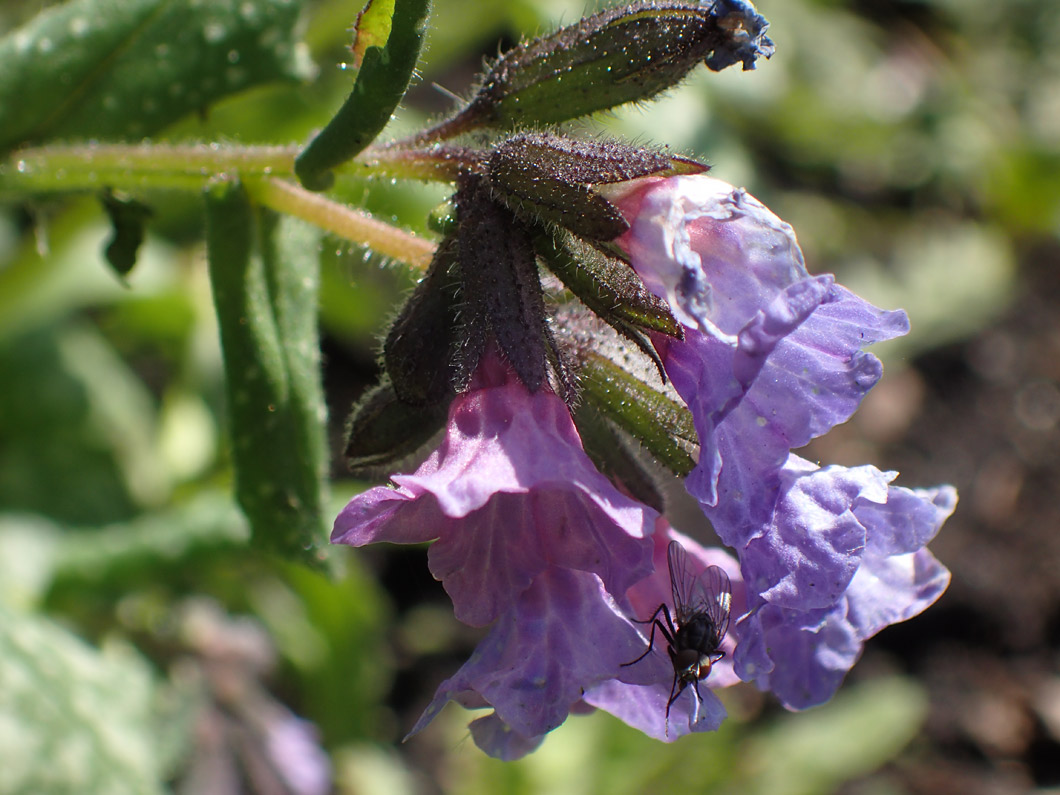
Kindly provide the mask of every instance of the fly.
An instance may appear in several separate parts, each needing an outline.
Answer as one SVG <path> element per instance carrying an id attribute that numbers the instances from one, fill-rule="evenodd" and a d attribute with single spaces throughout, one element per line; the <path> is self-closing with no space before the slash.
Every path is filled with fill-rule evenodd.
<path id="1" fill-rule="evenodd" d="M 714 664 L 725 656 L 720 647 L 729 625 L 732 596 L 730 580 L 725 571 L 716 566 L 709 566 L 700 575 L 696 574 L 686 551 L 677 541 L 670 541 L 667 554 L 674 610 L 673 614 L 665 602 L 660 605 L 649 619 L 637 623 L 652 623 L 648 648 L 639 658 L 621 665 L 628 666 L 640 661 L 653 650 L 655 629 L 659 630 L 668 642 L 667 650 L 674 669 L 673 683 L 666 709 L 667 722 L 672 705 L 688 685 L 692 684 L 698 703 L 702 702 L 697 683 L 708 677 Z"/>

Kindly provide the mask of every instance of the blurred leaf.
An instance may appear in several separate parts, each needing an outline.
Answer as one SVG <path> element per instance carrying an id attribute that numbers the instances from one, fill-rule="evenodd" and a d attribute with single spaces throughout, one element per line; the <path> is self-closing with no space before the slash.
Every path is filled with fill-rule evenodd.
<path id="1" fill-rule="evenodd" d="M 34 514 L 0 514 L 0 603 L 23 609 L 35 607 L 51 583 L 62 538 L 60 527 L 44 518 Z"/>
<path id="2" fill-rule="evenodd" d="M 144 240 L 145 224 L 152 214 L 151 207 L 133 198 L 118 195 L 109 190 L 104 192 L 101 201 L 112 225 L 112 233 L 104 252 L 108 262 L 121 277 L 131 272 L 136 263 L 137 253 Z"/>
<path id="3" fill-rule="evenodd" d="M 809 711 L 783 716 L 770 727 L 756 734 L 744 745 L 733 791 L 748 795 L 809 795 L 834 793 L 843 782 L 874 771 L 894 756 L 913 739 L 926 717 L 927 699 L 922 687 L 911 680 L 896 677 L 872 680 L 844 689 L 828 704 Z"/>
<path id="4" fill-rule="evenodd" d="M 329 746 L 353 740 L 392 741 L 409 727 L 394 727 L 385 705 L 394 673 L 394 660 L 389 648 L 387 627 L 392 609 L 382 588 L 359 563 L 355 555 L 343 555 L 341 578 L 331 578 L 302 567 L 287 566 L 283 576 L 298 600 L 276 599 L 276 592 L 266 604 L 260 589 L 251 596 L 263 621 L 269 626 L 282 654 L 296 667 L 300 680 L 299 690 L 302 701 Z M 275 609 L 286 604 L 297 609 Z"/>
<path id="5" fill-rule="evenodd" d="M 160 750 L 156 746 L 152 709 L 155 693 L 149 670 L 140 658 L 126 648 L 113 648 L 100 652 L 51 622 L 41 618 L 17 614 L 0 605 L 0 768 L 0 793 L 104 793 L 140 795 L 163 792 Z"/>
<path id="6" fill-rule="evenodd" d="M 113 577 L 117 569 L 136 570 L 156 561 L 178 560 L 198 549 L 242 546 L 249 537 L 246 521 L 229 496 L 215 491 L 202 491 L 189 501 L 166 510 L 142 515 L 130 521 L 106 525 L 66 536 L 56 553 L 56 577 L 101 583 Z"/>
<path id="7" fill-rule="evenodd" d="M 19 385 L 19 389 L 0 389 L 0 502 L 9 509 L 33 510 L 76 526 L 119 520 L 133 514 L 139 505 L 156 504 L 168 494 L 168 477 L 154 451 L 156 410 L 144 385 L 93 327 L 84 322 L 60 327 L 47 327 L 11 339 L 7 345 L 0 346 L 0 382 Z"/>
<path id="8" fill-rule="evenodd" d="M 391 747 L 380 747 L 364 743 L 348 746 L 341 749 L 335 754 L 336 777 L 342 792 L 359 793 L 387 793 L 391 795 L 414 795 L 422 790 L 416 777 L 405 763 L 397 750 Z"/>
<path id="9" fill-rule="evenodd" d="M 369 47 L 381 48 L 385 46 L 392 29 L 392 20 L 394 13 L 395 0 L 370 0 L 358 16 L 354 31 L 355 35 L 351 51 L 353 55 L 353 65 L 356 69 L 361 67 L 365 55 Z"/>
<path id="10" fill-rule="evenodd" d="M 292 37 L 300 6 L 287 0 L 216 0 L 207 3 L 188 0 L 75 0 L 50 8 L 0 41 L 0 149 L 53 137 L 139 137 L 156 131 L 191 111 L 200 111 L 221 97 L 269 80 L 307 78 L 308 64 Z"/>
<path id="11" fill-rule="evenodd" d="M 256 217 L 242 188 L 230 185 L 214 187 L 207 195 L 207 253 L 223 351 L 237 498 L 250 521 L 254 539 L 275 552 L 312 561 L 326 533 L 323 520 L 323 494 L 327 455 L 324 427 L 326 415 L 322 394 L 316 320 L 320 232 L 292 218 L 278 219 L 266 211 Z M 260 235 L 260 253 L 254 253 L 255 231 Z"/>
<path id="12" fill-rule="evenodd" d="M 404 95 L 414 71 L 422 44 L 430 0 L 395 0 L 391 28 L 385 47 L 368 46 L 352 92 L 335 116 L 296 159 L 295 170 L 306 188 L 321 190 L 331 185 L 332 177 L 328 170 L 353 158 L 371 143 L 387 123 Z"/>
<path id="13" fill-rule="evenodd" d="M 952 220 L 940 217 L 927 222 L 908 221 L 893 238 L 893 264 L 886 270 L 865 261 L 844 269 L 842 275 L 845 286 L 879 306 L 904 308 L 909 315 L 913 334 L 887 344 L 885 349 L 890 356 L 942 345 L 971 336 L 989 324 L 1004 311 L 1016 290 L 1015 258 L 1011 241 L 997 230 L 977 222 Z"/>

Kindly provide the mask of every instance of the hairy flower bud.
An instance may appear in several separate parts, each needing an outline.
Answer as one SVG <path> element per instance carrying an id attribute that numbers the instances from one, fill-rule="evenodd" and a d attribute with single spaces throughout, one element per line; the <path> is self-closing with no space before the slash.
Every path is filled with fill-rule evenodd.
<path id="1" fill-rule="evenodd" d="M 684 158 L 674 158 L 650 149 L 635 147 L 614 141 L 583 141 L 547 133 L 530 133 L 512 136 L 493 149 L 487 162 L 490 187 L 513 211 L 532 223 L 543 221 L 560 225 L 586 238 L 605 241 L 619 236 L 628 229 L 628 224 L 617 207 L 594 190 L 592 186 L 626 181 L 649 175 L 683 173 L 700 173 L 707 170 L 706 166 Z"/>
<path id="2" fill-rule="evenodd" d="M 417 286 L 394 321 L 384 343 L 383 363 L 398 398 L 411 405 L 430 405 L 438 402 L 451 392 L 450 354 L 454 344 L 456 278 L 451 275 L 457 255 L 456 239 L 448 238 L 441 243 L 424 278 Z"/>
<path id="3" fill-rule="evenodd" d="M 770 57 L 775 47 L 764 33 L 768 24 L 747 0 L 717 0 L 709 4 L 686 2 L 637 2 L 624 7 L 605 10 L 548 36 L 510 49 L 492 66 L 475 97 L 458 117 L 465 127 L 486 125 L 507 128 L 520 125 L 557 123 L 634 101 L 646 100 L 678 83 L 701 61 L 716 72 L 738 61 L 750 70 L 759 56 Z"/>
<path id="4" fill-rule="evenodd" d="M 392 384 L 384 382 L 367 391 L 352 411 L 346 425 L 347 441 L 345 452 L 348 469 L 355 477 L 376 477 L 380 471 L 392 469 L 423 446 L 443 427 L 449 402 L 444 400 L 427 406 L 413 405 L 399 398 Z"/>

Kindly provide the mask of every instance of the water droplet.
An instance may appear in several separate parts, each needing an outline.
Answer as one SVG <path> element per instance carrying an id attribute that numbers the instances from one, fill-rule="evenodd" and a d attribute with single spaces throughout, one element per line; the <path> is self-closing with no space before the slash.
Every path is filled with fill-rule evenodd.
<path id="1" fill-rule="evenodd" d="M 256 19 L 257 15 L 257 9 L 254 3 L 250 2 L 243 2 L 238 9 L 240 14 L 246 21 L 252 21 Z"/>
<path id="2" fill-rule="evenodd" d="M 238 63 L 240 59 L 240 55 L 238 51 L 232 48 L 227 54 L 227 61 L 232 64 Z"/>
<path id="3" fill-rule="evenodd" d="M 53 41 L 47 37 L 41 37 L 37 43 L 37 48 L 40 53 L 48 53 L 52 51 L 54 47 Z"/>
<path id="4" fill-rule="evenodd" d="M 118 100 L 116 96 L 112 94 L 106 94 L 101 101 L 105 110 L 115 110 L 118 106 Z"/>
<path id="5" fill-rule="evenodd" d="M 16 164 L 16 170 L 20 173 L 27 173 L 28 167 L 24 160 L 19 160 Z"/>
<path id="6" fill-rule="evenodd" d="M 170 50 L 170 46 L 166 43 L 159 43 L 155 48 L 155 53 L 158 58 L 163 59 L 168 57 Z"/>
<path id="7" fill-rule="evenodd" d="M 83 17 L 75 17 L 69 21 L 69 32 L 75 37 L 83 37 L 90 29 L 90 24 L 88 20 Z"/>

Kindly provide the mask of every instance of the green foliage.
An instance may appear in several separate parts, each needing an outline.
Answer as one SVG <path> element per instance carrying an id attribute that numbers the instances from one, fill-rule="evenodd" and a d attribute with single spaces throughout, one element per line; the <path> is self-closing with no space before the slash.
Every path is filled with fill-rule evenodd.
<path id="1" fill-rule="evenodd" d="M 382 10 L 368 11 L 360 21 L 371 28 L 363 33 L 369 40 L 357 42 L 363 45 L 363 57 L 352 92 L 331 122 L 313 140 L 296 161 L 296 173 L 307 187 L 318 190 L 328 187 L 332 183 L 328 170 L 354 157 L 372 142 L 389 120 L 407 90 L 421 49 L 430 0 L 394 0 L 391 24 L 383 46 Z"/>
<path id="2" fill-rule="evenodd" d="M 0 792 L 54 794 L 91 792 L 140 795 L 163 792 L 162 752 L 155 732 L 148 730 L 158 719 L 154 706 L 155 685 L 145 661 L 127 647 L 111 647 L 101 653 L 51 621 L 39 616 L 20 614 L 0 605 L 0 763 L 5 771 L 0 779 Z"/>
<path id="3" fill-rule="evenodd" d="M 62 137 L 95 138 L 137 137 L 151 134 L 190 112 L 202 110 L 224 96 L 270 80 L 307 78 L 309 69 L 292 36 L 299 6 L 285 0 L 216 0 L 210 3 L 187 0 L 74 0 L 46 10 L 0 41 L 0 151 L 16 145 Z"/>
<path id="4" fill-rule="evenodd" d="M 449 674 L 471 640 L 426 608 L 417 614 L 396 608 L 380 584 L 373 555 L 338 556 L 335 577 L 258 552 L 270 548 L 290 562 L 312 559 L 337 508 L 323 497 L 327 457 L 318 371 L 318 316 L 333 366 L 346 376 L 332 409 L 341 416 L 365 382 L 374 380 L 380 333 L 419 274 L 249 201 L 238 189 L 209 195 L 209 227 L 198 188 L 217 172 L 250 183 L 268 173 L 289 178 L 296 147 L 349 93 L 349 72 L 339 70 L 355 6 L 344 0 L 299 3 L 282 0 L 77 0 L 54 4 L 0 40 L 0 148 L 93 137 L 179 146 L 155 172 L 126 161 L 84 165 L 90 146 L 51 160 L 41 150 L 0 161 L 0 166 L 0 570 L 0 792 L 159 792 L 177 769 L 159 721 L 186 740 L 188 724 L 157 708 L 186 655 L 170 626 L 182 600 L 210 597 L 247 621 L 268 628 L 281 656 L 269 684 L 299 714 L 317 724 L 335 763 L 340 791 L 414 792 L 423 775 L 453 793 L 829 793 L 893 760 L 923 724 L 925 694 L 907 678 L 847 686 L 831 704 L 792 717 L 761 709 L 756 694 L 735 693 L 722 731 L 664 746 L 602 714 L 570 719 L 528 759 L 508 765 L 483 758 L 467 738 L 467 714 L 453 708 L 407 746 L 397 743 L 436 682 Z M 714 175 L 746 186 L 797 228 L 811 270 L 839 272 L 842 281 L 882 306 L 909 309 L 919 350 L 964 340 L 990 324 L 1020 287 L 1020 253 L 1054 243 L 1060 208 L 1060 127 L 1052 110 L 1060 93 L 1060 67 L 1046 56 L 1060 40 L 1060 15 L 1048 0 L 1007 4 L 945 0 L 887 5 L 871 20 L 857 3 L 761 0 L 778 53 L 753 74 L 697 72 L 653 104 L 582 122 L 581 132 L 611 131 L 645 146 L 664 144 L 711 163 Z M 435 0 L 430 29 L 424 30 L 425 3 L 378 1 L 353 93 L 335 120 L 334 149 L 314 141 L 302 159 L 316 175 L 336 169 L 333 199 L 425 236 L 424 217 L 451 189 L 369 178 L 344 162 L 390 121 L 396 137 L 453 108 L 431 85 L 469 96 L 471 73 L 509 44 L 579 18 L 584 2 Z M 125 286 L 103 262 L 111 227 L 94 194 L 111 184 L 154 209 Z M 603 371 L 583 386 L 610 411 L 599 424 L 644 427 L 645 393 Z M 654 452 L 687 467 L 689 429 L 676 417 Z M 226 157 L 226 148 L 248 140 L 280 145 L 285 149 L 253 162 Z M 621 289 L 590 273 L 578 293 L 605 307 Z M 624 320 L 665 331 L 674 325 L 647 305 Z M 322 69 L 311 87 L 293 86 L 310 73 L 298 23 L 305 10 L 305 42 Z M 0 23 L 31 13 L 25 3 L 0 3 Z M 412 92 L 402 104 L 422 35 L 428 38 Z M 17 182 L 30 169 L 47 169 L 47 188 Z M 895 360 L 918 353 L 900 342 L 883 350 Z M 222 352 L 209 287 L 215 283 Z M 333 427 L 332 458 L 342 453 L 338 427 Z M 70 197 L 71 187 L 92 189 L 93 197 Z"/>
<path id="5" fill-rule="evenodd" d="M 327 532 L 322 525 L 326 460 L 323 421 L 326 415 L 320 382 L 320 357 L 316 323 L 319 232 L 290 218 L 281 219 L 268 212 L 257 214 L 239 185 L 220 184 L 207 193 L 207 247 L 212 288 L 218 316 L 224 360 L 237 497 L 251 524 L 254 540 L 268 549 L 314 561 Z"/>
<path id="6" fill-rule="evenodd" d="M 927 707 L 926 694 L 920 686 L 906 679 L 888 678 L 868 682 L 843 690 L 826 706 L 806 713 L 784 716 L 746 742 L 737 764 L 731 791 L 756 795 L 826 795 L 835 791 L 842 783 L 876 770 L 913 739 L 926 717 Z"/>

